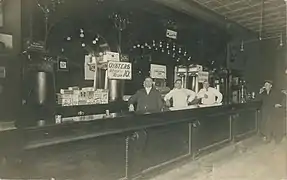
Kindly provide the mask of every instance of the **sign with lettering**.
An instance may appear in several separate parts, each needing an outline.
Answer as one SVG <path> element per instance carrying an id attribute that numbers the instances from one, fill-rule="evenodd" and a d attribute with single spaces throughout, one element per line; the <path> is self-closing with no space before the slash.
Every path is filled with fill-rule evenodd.
<path id="1" fill-rule="evenodd" d="M 115 52 L 105 52 L 103 56 L 103 60 L 104 62 L 115 61 L 120 61 L 120 57 L 119 53 Z"/>
<path id="2" fill-rule="evenodd" d="M 151 78 L 162 79 L 166 79 L 166 66 L 162 65 L 152 64 L 150 66 L 150 74 Z"/>
<path id="3" fill-rule="evenodd" d="M 109 79 L 119 79 L 123 80 L 125 79 L 127 80 L 131 80 L 132 78 L 132 64 L 127 62 L 123 62 L 109 61 L 108 64 L 107 74 Z"/>
<path id="4" fill-rule="evenodd" d="M 208 81 L 209 77 L 209 73 L 204 71 L 200 71 L 199 73 L 198 71 L 198 82 L 203 83 L 201 82 Z"/>
<path id="5" fill-rule="evenodd" d="M 173 39 L 177 39 L 177 32 L 172 30 L 167 29 L 166 33 L 166 37 Z"/>

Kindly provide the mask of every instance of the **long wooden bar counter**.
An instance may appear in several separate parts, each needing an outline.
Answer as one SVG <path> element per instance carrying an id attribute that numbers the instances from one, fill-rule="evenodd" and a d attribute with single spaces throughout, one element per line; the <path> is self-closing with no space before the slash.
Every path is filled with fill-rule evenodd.
<path id="1" fill-rule="evenodd" d="M 105 180 L 132 179 L 143 175 L 178 161 L 186 159 L 194 159 L 205 153 L 253 134 L 257 132 L 258 117 L 261 106 L 261 102 L 251 102 L 243 104 L 225 105 L 215 107 L 209 107 L 141 115 L 130 113 L 120 113 L 111 118 L 99 119 L 91 121 L 56 124 L 51 124 L 41 127 L 30 127 L 0 132 L 0 139 L 1 147 L 0 154 L 2 161 L 0 170 L 1 178 L 18 178 L 41 179 L 49 178 L 64 179 L 98 179 Z"/>

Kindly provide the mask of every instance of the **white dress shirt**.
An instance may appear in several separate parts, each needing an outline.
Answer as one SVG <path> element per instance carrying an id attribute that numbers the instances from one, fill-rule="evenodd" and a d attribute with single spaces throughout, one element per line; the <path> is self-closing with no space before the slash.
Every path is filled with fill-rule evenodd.
<path id="1" fill-rule="evenodd" d="M 173 101 L 173 107 L 179 108 L 183 107 L 187 107 L 188 105 L 188 101 L 190 102 L 195 99 L 196 93 L 191 90 L 183 88 L 179 89 L 175 88 L 172 90 L 167 94 L 165 96 L 164 100 L 166 101 L 171 99 L 172 97 Z"/>
<path id="2" fill-rule="evenodd" d="M 210 87 L 208 89 L 204 88 L 199 91 L 197 95 L 198 98 L 202 98 L 201 99 L 202 104 L 207 105 L 211 105 L 217 103 L 221 103 L 223 98 L 222 93 L 220 93 L 217 89 Z M 208 97 L 206 98 L 203 96 L 207 95 Z M 217 100 L 216 98 L 217 96 Z"/>
<path id="3" fill-rule="evenodd" d="M 148 88 L 145 88 L 147 94 L 149 94 L 152 88 L 152 87 Z"/>

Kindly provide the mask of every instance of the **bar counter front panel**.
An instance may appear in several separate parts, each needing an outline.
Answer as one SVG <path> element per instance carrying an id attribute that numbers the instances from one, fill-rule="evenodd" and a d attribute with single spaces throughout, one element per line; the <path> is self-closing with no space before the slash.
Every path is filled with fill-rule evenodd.
<path id="1" fill-rule="evenodd" d="M 140 115 L 129 113 L 121 113 L 112 118 L 100 119 L 84 122 L 80 122 L 57 124 L 52 124 L 41 127 L 31 127 L 1 132 L 0 138 L 1 148 L 0 153 L 2 162 L 0 172 L 2 177 L 11 178 L 33 178 L 84 179 L 98 179 L 105 180 L 132 179 L 149 173 L 179 161 L 198 157 L 205 152 L 209 152 L 224 145 L 244 138 L 257 132 L 258 116 L 261 106 L 261 102 L 251 102 L 243 104 L 225 105 L 215 107 L 209 107 L 185 110 Z"/>

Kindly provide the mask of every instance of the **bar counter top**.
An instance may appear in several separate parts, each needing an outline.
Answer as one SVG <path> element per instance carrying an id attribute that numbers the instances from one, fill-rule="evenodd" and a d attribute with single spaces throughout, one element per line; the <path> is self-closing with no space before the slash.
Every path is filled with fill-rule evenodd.
<path id="1" fill-rule="evenodd" d="M 43 167 L 43 171 L 39 169 L 38 176 L 33 176 L 33 178 L 40 178 L 54 177 L 50 174 L 55 174 L 59 173 L 57 177 L 65 179 L 79 179 L 76 169 L 80 168 L 78 163 L 74 163 L 75 169 L 68 174 L 58 168 L 68 166 L 69 162 L 63 157 L 67 156 L 80 162 L 85 161 L 94 164 L 92 170 L 85 168 L 83 170 L 88 177 L 93 179 L 112 180 L 125 178 L 130 179 L 140 174 L 144 174 L 154 168 L 163 166 L 179 159 L 191 156 L 196 157 L 208 150 L 226 143 L 238 140 L 249 134 L 253 134 L 257 132 L 258 113 L 261 107 L 261 102 L 257 101 L 247 103 L 224 105 L 209 107 L 204 107 L 148 114 L 138 114 L 129 112 L 115 113 L 111 113 L 111 117 L 99 118 L 88 121 L 66 122 L 59 124 L 53 122 L 47 123 L 42 126 L 32 126 L 8 130 L 0 132 L 0 142 L 2 147 L 0 151 L 0 157 L 20 157 L 21 162 L 26 162 L 30 165 L 23 165 L 24 170 L 20 172 L 18 178 L 23 176 L 23 173 L 35 174 L 35 168 Z M 55 169 L 48 171 L 42 163 L 47 161 L 55 163 Z M 2 173 L 9 174 L 9 170 Z M 107 169 L 114 173 L 107 172 Z M 14 168 L 9 167 L 10 170 Z M 31 168 L 28 170 L 24 168 Z"/>
<path id="2" fill-rule="evenodd" d="M 201 107 L 174 111 L 170 111 L 148 114 L 138 114 L 133 112 L 111 113 L 111 117 L 108 117 L 90 120 L 91 121 L 64 122 L 60 124 L 56 124 L 55 122 L 49 122 L 43 126 L 34 126 L 9 130 L 4 133 L 18 134 L 25 141 L 29 139 L 29 145 L 25 148 L 39 147 L 68 142 L 108 135 L 138 130 L 140 129 L 154 127 L 171 124 L 185 122 L 193 122 L 200 118 L 224 114 L 231 114 L 242 110 L 251 109 L 255 109 L 260 106 L 261 102 L 256 101 L 247 103 L 226 105 L 207 107 Z"/>

